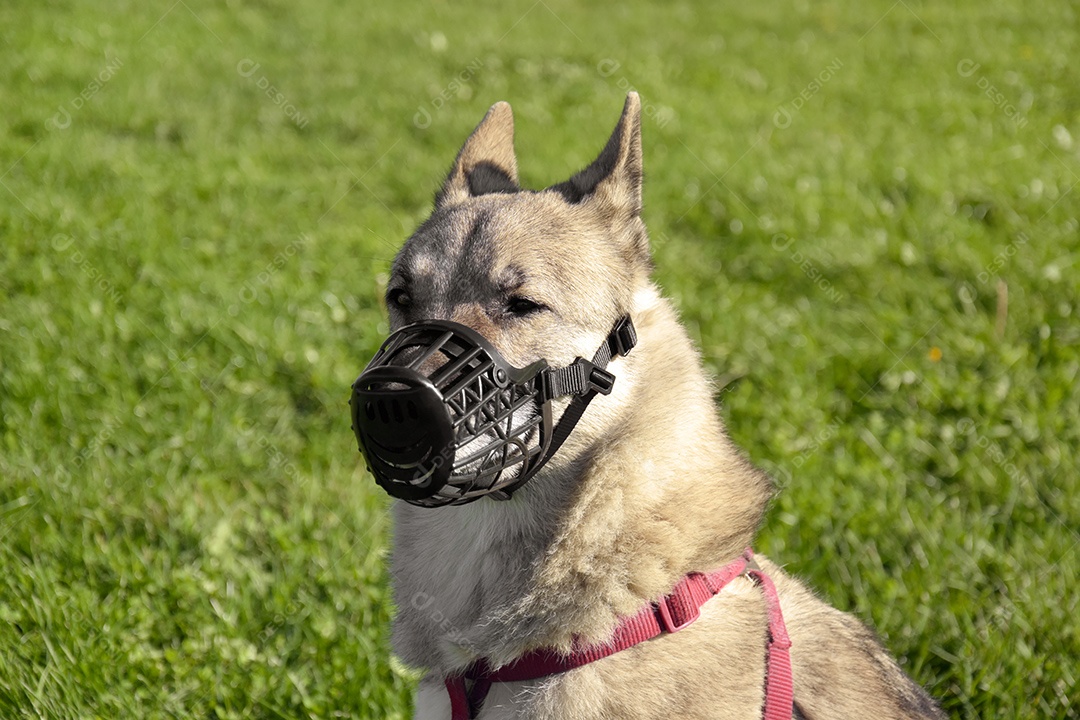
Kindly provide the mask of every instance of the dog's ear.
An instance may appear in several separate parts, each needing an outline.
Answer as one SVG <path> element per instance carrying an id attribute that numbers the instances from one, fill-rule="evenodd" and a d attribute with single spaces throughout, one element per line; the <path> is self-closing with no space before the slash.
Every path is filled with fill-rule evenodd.
<path id="1" fill-rule="evenodd" d="M 491 107 L 483 119 L 463 145 L 447 178 L 435 199 L 436 209 L 463 201 L 471 197 L 492 193 L 507 193 L 519 191 L 516 160 L 513 144 L 513 117 L 510 105 L 505 102 L 499 102 Z"/>
<path id="2" fill-rule="evenodd" d="M 641 219 L 643 167 L 641 136 L 641 106 L 637 92 L 630 92 L 627 96 L 620 120 L 602 152 L 590 165 L 566 181 L 549 189 L 559 192 L 571 204 L 590 204 L 630 246 L 626 248 L 634 258 L 649 263 L 649 254 L 647 236 Z"/>

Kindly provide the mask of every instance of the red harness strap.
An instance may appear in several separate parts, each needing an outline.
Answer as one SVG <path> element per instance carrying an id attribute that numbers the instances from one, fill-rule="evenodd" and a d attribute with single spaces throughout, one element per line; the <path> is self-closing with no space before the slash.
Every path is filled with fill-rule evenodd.
<path id="1" fill-rule="evenodd" d="M 736 577 L 745 574 L 752 578 L 761 589 L 765 597 L 769 620 L 769 637 L 766 648 L 766 677 L 763 716 L 765 720 L 791 720 L 793 707 L 793 682 L 789 649 L 791 645 L 782 616 L 777 592 L 771 580 L 754 561 L 749 547 L 737 560 L 718 570 L 708 574 L 693 572 L 684 577 L 670 594 L 622 622 L 609 642 L 575 649 L 570 654 L 561 654 L 549 649 L 539 649 L 528 652 L 509 664 L 496 669 L 491 669 L 485 659 L 478 660 L 459 674 L 446 677 L 445 683 L 451 702 L 452 720 L 470 720 L 478 714 L 492 683 L 538 679 L 577 668 L 663 634 L 678 632 L 699 618 L 701 607 Z M 473 680 L 473 686 L 467 689 L 465 680 Z"/>

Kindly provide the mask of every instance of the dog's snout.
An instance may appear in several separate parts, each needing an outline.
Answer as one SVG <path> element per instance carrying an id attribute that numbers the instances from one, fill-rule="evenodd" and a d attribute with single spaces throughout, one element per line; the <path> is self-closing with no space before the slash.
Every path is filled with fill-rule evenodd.
<path id="1" fill-rule="evenodd" d="M 459 324 L 467 326 L 484 337 L 491 341 L 496 329 L 482 306 L 475 303 L 468 303 L 454 306 L 449 319 Z"/>
<path id="2" fill-rule="evenodd" d="M 448 360 L 442 353 L 435 353 L 424 360 L 417 366 L 416 370 L 426 377 L 432 377 L 443 367 L 447 364 Z"/>
<path id="3" fill-rule="evenodd" d="M 425 377 L 430 377 L 434 374 L 448 362 L 447 357 L 441 352 L 432 352 L 431 348 L 417 346 L 401 350 L 393 359 L 392 364 L 404 367 L 409 367 Z"/>

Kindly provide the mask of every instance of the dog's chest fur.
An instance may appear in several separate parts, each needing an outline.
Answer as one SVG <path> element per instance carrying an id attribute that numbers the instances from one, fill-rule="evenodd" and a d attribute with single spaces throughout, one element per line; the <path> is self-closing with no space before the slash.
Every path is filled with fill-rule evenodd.
<path id="1" fill-rule="evenodd" d="M 477 624 L 510 602 L 527 586 L 532 567 L 550 538 L 550 527 L 523 503 L 512 501 L 503 503 L 482 503 L 434 510 L 399 504 L 396 510 L 395 558 L 408 558 L 407 562 L 393 562 L 395 599 L 400 611 L 394 630 L 394 649 L 407 662 L 426 667 L 457 668 L 491 650 L 481 647 Z"/>

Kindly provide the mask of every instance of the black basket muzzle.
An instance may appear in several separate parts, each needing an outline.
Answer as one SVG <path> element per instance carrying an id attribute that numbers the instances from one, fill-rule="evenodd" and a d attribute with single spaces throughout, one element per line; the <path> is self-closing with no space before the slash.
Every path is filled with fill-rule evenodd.
<path id="1" fill-rule="evenodd" d="M 467 326 L 448 321 L 429 321 L 408 326 L 392 333 L 354 384 L 350 401 L 353 427 L 359 445 L 378 484 L 394 497 L 426 507 L 465 503 L 487 496 L 504 500 L 527 480 L 555 453 L 595 393 L 609 393 L 615 377 L 603 370 L 611 356 L 628 352 L 636 341 L 632 323 L 624 317 L 591 362 L 580 358 L 565 368 L 553 369 L 542 359 L 524 368 L 512 367 L 484 337 Z M 551 399 L 572 394 L 576 396 L 556 427 L 552 422 Z"/>

